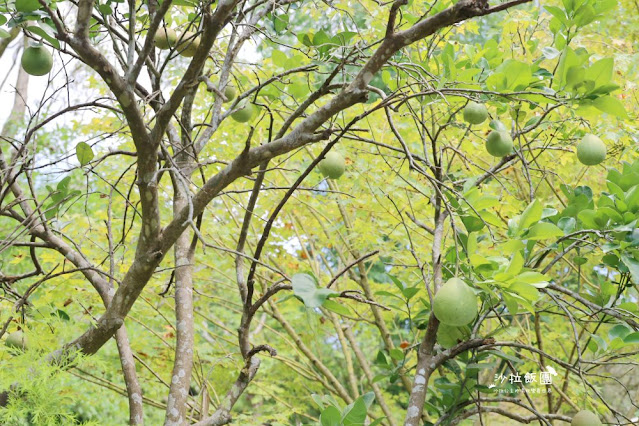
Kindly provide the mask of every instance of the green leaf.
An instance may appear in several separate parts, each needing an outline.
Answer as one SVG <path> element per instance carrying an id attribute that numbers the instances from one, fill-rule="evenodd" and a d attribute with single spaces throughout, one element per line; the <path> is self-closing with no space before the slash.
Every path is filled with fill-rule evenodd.
<path id="1" fill-rule="evenodd" d="M 0 39 L 5 38 L 9 38 L 11 37 L 10 33 L 5 30 L 1 28 L 0 29 Z M 0 16 L 2 16 L 1 14 Z"/>
<path id="2" fill-rule="evenodd" d="M 375 396 L 374 392 L 371 391 L 364 394 L 361 397 L 364 401 L 367 408 L 368 410 L 372 404 L 375 398 Z"/>
<path id="3" fill-rule="evenodd" d="M 309 34 L 307 33 L 298 33 L 297 37 L 300 42 L 305 46 L 309 47 L 313 45 L 313 43 Z"/>
<path id="4" fill-rule="evenodd" d="M 509 255 L 514 253 L 514 252 L 523 250 L 525 248 L 525 244 L 521 240 L 517 239 L 512 239 L 507 241 L 500 245 L 500 251 L 505 255 Z M 473 250 L 474 253 L 477 250 Z"/>
<path id="5" fill-rule="evenodd" d="M 81 142 L 76 145 L 76 155 L 79 162 L 82 167 L 87 164 L 94 158 L 94 154 L 91 147 L 85 142 Z"/>
<path id="6" fill-rule="evenodd" d="M 59 182 L 58 183 L 56 187 L 56 191 L 58 191 L 64 195 L 65 197 L 67 193 L 68 193 L 70 181 L 71 181 L 71 176 L 67 176 L 64 178 Z"/>
<path id="7" fill-rule="evenodd" d="M 337 314 L 347 316 L 351 314 L 348 308 L 341 304 L 333 300 L 327 299 L 323 302 L 323 307 Z"/>
<path id="8" fill-rule="evenodd" d="M 628 117 L 627 113 L 622 103 L 617 99 L 611 96 L 607 95 L 608 96 L 601 96 L 594 100 L 593 103 L 594 106 L 601 111 L 615 116 L 621 119 L 627 119 Z"/>
<path id="9" fill-rule="evenodd" d="M 591 334 L 592 342 L 593 340 L 596 344 L 596 349 L 592 351 L 594 352 L 598 352 L 599 350 L 604 351 L 606 350 L 608 346 L 604 339 L 597 335 Z M 589 347 L 590 349 L 590 344 Z"/>
<path id="10" fill-rule="evenodd" d="M 324 45 L 330 42 L 330 39 L 326 33 L 322 30 L 320 30 L 314 35 L 313 40 L 313 45 L 317 47 L 319 47 Z"/>
<path id="11" fill-rule="evenodd" d="M 461 220 L 468 233 L 475 232 L 483 229 L 485 225 L 482 219 L 474 215 L 461 215 Z"/>
<path id="12" fill-rule="evenodd" d="M 513 277 L 517 275 L 522 270 L 524 263 L 523 257 L 520 252 L 515 252 L 505 272 L 507 276 Z"/>
<path id="13" fill-rule="evenodd" d="M 520 274 L 516 277 L 516 281 L 525 283 L 530 284 L 537 288 L 544 288 L 548 286 L 549 282 L 549 278 L 545 276 L 545 275 L 535 271 L 527 271 Z"/>
<path id="14" fill-rule="evenodd" d="M 60 42 L 56 39 L 54 34 L 52 30 L 45 24 L 41 24 L 44 26 L 36 26 L 32 25 L 27 27 L 25 30 L 41 37 L 47 41 L 53 46 L 57 49 L 60 49 Z"/>
<path id="15" fill-rule="evenodd" d="M 21 3 L 20 8 L 22 12 L 27 13 L 33 12 L 41 8 L 42 7 L 38 0 L 22 0 Z"/>
<path id="16" fill-rule="evenodd" d="M 638 312 L 639 310 L 639 306 L 637 303 L 631 302 L 623 302 L 625 303 L 621 303 L 616 307 L 620 310 L 624 310 L 630 312 Z"/>
<path id="17" fill-rule="evenodd" d="M 285 68 L 288 60 L 288 56 L 283 52 L 279 50 L 275 49 L 271 52 L 271 58 L 274 64 L 279 67 L 284 68 Z"/>
<path id="18" fill-rule="evenodd" d="M 592 2 L 592 6 L 598 15 L 600 15 L 616 7 L 617 5 L 617 0 L 598 0 Z"/>
<path id="19" fill-rule="evenodd" d="M 387 274 L 388 276 L 394 284 L 399 290 L 403 292 L 404 288 L 404 284 L 396 277 L 392 275 Z"/>
<path id="20" fill-rule="evenodd" d="M 278 34 L 283 32 L 287 29 L 289 22 L 289 15 L 287 14 L 282 14 L 280 15 L 274 15 L 273 18 L 273 25 L 275 30 Z"/>
<path id="21" fill-rule="evenodd" d="M 58 309 L 54 312 L 50 314 L 53 316 L 57 316 L 63 320 L 68 321 L 70 320 L 70 318 L 68 314 L 65 311 Z"/>
<path id="22" fill-rule="evenodd" d="M 515 297 L 514 297 L 510 295 L 505 292 L 502 292 L 502 296 L 504 300 L 506 306 L 508 310 L 511 315 L 516 315 L 518 311 L 518 302 Z"/>
<path id="23" fill-rule="evenodd" d="M 357 426 L 364 425 L 366 419 L 367 411 L 367 407 L 364 398 L 361 396 L 351 404 L 345 407 L 342 417 L 342 425 L 347 426 Z"/>
<path id="24" fill-rule="evenodd" d="M 576 222 L 575 218 L 571 217 L 563 217 L 557 222 L 558 227 L 564 231 L 564 233 L 569 233 L 573 232 L 576 226 Z"/>
<path id="25" fill-rule="evenodd" d="M 356 32 L 346 31 L 342 31 L 344 32 L 340 32 L 331 38 L 331 40 L 334 44 L 344 46 L 348 45 L 349 41 L 357 34 Z"/>
<path id="26" fill-rule="evenodd" d="M 294 295 L 302 300 L 307 307 L 312 308 L 316 308 L 322 306 L 328 297 L 337 293 L 332 290 L 324 288 L 318 288 L 313 278 L 307 274 L 302 273 L 300 274 L 296 274 L 291 278 Z"/>
<path id="27" fill-rule="evenodd" d="M 543 208 L 540 202 L 535 198 L 526 208 L 521 215 L 518 226 L 518 228 L 520 231 L 530 227 L 533 224 L 537 222 L 541 219 Z"/>
<path id="28" fill-rule="evenodd" d="M 560 23 L 561 23 L 565 26 L 568 26 L 568 20 L 566 16 L 566 13 L 561 8 L 554 6 L 544 6 L 544 9 L 553 16 L 558 19 Z"/>
<path id="29" fill-rule="evenodd" d="M 390 350 L 389 353 L 392 359 L 399 361 L 403 360 L 404 358 L 404 353 L 401 349 L 395 348 L 394 348 Z"/>
<path id="30" fill-rule="evenodd" d="M 539 291 L 533 286 L 529 284 L 522 282 L 516 282 L 509 287 L 508 286 L 508 291 L 515 293 L 527 300 L 533 303 L 539 299 Z"/>
<path id="31" fill-rule="evenodd" d="M 639 207 L 639 186 L 634 186 L 628 191 L 624 195 L 624 199 L 628 209 L 634 213 Z"/>
<path id="32" fill-rule="evenodd" d="M 475 233 L 470 233 L 468 234 L 467 243 L 467 251 L 470 255 L 477 252 L 477 234 Z"/>
<path id="33" fill-rule="evenodd" d="M 322 396 L 318 394 L 313 393 L 311 396 L 313 400 L 318 406 L 320 410 L 324 410 L 325 404 L 324 406 L 324 401 Z"/>
<path id="34" fill-rule="evenodd" d="M 489 124 L 489 127 L 497 131 L 508 131 L 507 127 L 500 121 L 495 119 L 496 120 L 492 120 Z"/>
<path id="35" fill-rule="evenodd" d="M 598 87 L 606 85 L 612 81 L 614 65 L 614 61 L 613 58 L 605 58 L 596 62 L 589 67 L 586 71 L 585 76 L 584 75 L 585 80 L 590 80 L 594 82 L 596 87 Z"/>
<path id="36" fill-rule="evenodd" d="M 543 56 L 547 59 L 553 59 L 559 56 L 561 53 L 560 51 L 553 47 L 548 46 L 541 49 L 542 53 Z"/>
<path id="37" fill-rule="evenodd" d="M 320 422 L 321 426 L 341 426 L 341 415 L 338 409 L 331 405 L 322 411 L 320 417 Z"/>
<path id="38" fill-rule="evenodd" d="M 577 216 L 582 223 L 584 227 L 589 228 L 596 229 L 600 229 L 603 225 L 597 222 L 597 212 L 591 209 L 581 210 Z"/>
<path id="39" fill-rule="evenodd" d="M 325 56 L 331 49 L 335 47 L 335 45 L 332 41 L 330 37 L 322 30 L 320 30 L 314 35 L 313 40 L 313 45 L 317 48 L 319 53 L 321 57 Z"/>
<path id="40" fill-rule="evenodd" d="M 586 71 L 583 66 L 574 66 L 569 68 L 566 74 L 566 88 L 575 88 L 578 84 L 583 82 Z"/>
<path id="41" fill-rule="evenodd" d="M 388 366 L 389 364 L 389 362 L 384 352 L 380 350 L 379 350 L 377 354 L 375 364 L 382 366 Z"/>
<path id="42" fill-rule="evenodd" d="M 567 13 L 571 13 L 585 0 L 562 0 L 562 2 Z"/>
<path id="43" fill-rule="evenodd" d="M 584 264 L 587 263 L 587 259 L 585 257 L 577 256 L 578 257 L 574 257 L 573 260 L 574 263 L 579 266 Z"/>
<path id="44" fill-rule="evenodd" d="M 639 344 L 639 332 L 634 332 L 627 335 L 623 338 L 624 343 L 631 344 Z"/>
<path id="45" fill-rule="evenodd" d="M 376 291 L 374 295 L 391 297 L 399 299 L 403 301 L 404 299 L 396 294 L 386 291 Z"/>
<path id="46" fill-rule="evenodd" d="M 114 12 L 113 11 L 109 4 L 101 4 L 97 6 L 97 8 L 101 14 L 106 15 L 110 15 Z"/>
<path id="47" fill-rule="evenodd" d="M 411 288 L 407 288 L 402 291 L 403 295 L 405 296 L 407 300 L 409 300 L 413 297 L 419 292 L 420 288 L 418 287 L 409 287 Z"/>
<path id="48" fill-rule="evenodd" d="M 550 239 L 556 237 L 564 236 L 564 232 L 554 224 L 545 222 L 539 222 L 532 227 L 526 237 L 529 240 L 535 240 Z"/>
<path id="49" fill-rule="evenodd" d="M 498 69 L 506 75 L 506 89 L 515 90 L 523 90 L 528 86 L 532 79 L 532 74 L 530 65 L 516 60 L 506 60 Z"/>
<path id="50" fill-rule="evenodd" d="M 618 268 L 619 264 L 619 259 L 616 255 L 612 254 L 608 254 L 604 255 L 601 260 L 606 265 L 614 268 Z"/>
<path id="51" fill-rule="evenodd" d="M 51 203 L 47 205 L 46 204 L 44 213 L 46 219 L 50 219 L 54 218 L 57 214 L 59 209 L 60 208 L 56 207 L 55 203 Z"/>
<path id="52" fill-rule="evenodd" d="M 615 350 L 620 348 L 626 345 L 621 338 L 618 337 L 611 340 L 610 341 L 609 346 L 611 350 Z"/>
<path id="53" fill-rule="evenodd" d="M 556 87 L 563 88 L 566 83 L 566 78 L 568 70 L 572 67 L 576 66 L 580 66 L 582 62 L 573 49 L 569 47 L 565 47 L 562 54 L 555 74 L 556 78 Z"/>
<path id="54" fill-rule="evenodd" d="M 616 84 L 607 84 L 595 88 L 595 89 L 588 92 L 588 96 L 594 96 L 605 95 L 609 94 L 614 91 L 619 90 L 620 86 Z"/>
<path id="55" fill-rule="evenodd" d="M 632 280 L 633 284 L 639 284 L 639 262 L 625 253 L 621 253 L 621 259 L 622 261 L 628 269 L 630 273 Z"/>
<path id="56" fill-rule="evenodd" d="M 577 27 L 582 27 L 587 25 L 593 21 L 596 17 L 596 13 L 593 7 L 589 5 L 583 5 L 578 11 L 575 15 L 573 19 Z"/>
<path id="57" fill-rule="evenodd" d="M 629 328 L 621 324 L 618 324 L 611 328 L 611 329 L 608 333 L 609 339 L 612 340 L 616 338 L 623 338 L 628 335 L 631 331 Z"/>

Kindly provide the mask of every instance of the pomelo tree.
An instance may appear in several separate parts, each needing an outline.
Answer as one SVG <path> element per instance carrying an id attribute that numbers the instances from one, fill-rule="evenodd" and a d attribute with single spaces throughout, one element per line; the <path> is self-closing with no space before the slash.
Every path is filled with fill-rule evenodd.
<path id="1" fill-rule="evenodd" d="M 631 0 L 493 1 L 312 2 L 291 0 L 39 1 L 21 0 L 0 5 L 0 52 L 14 95 L 0 139 L 0 339 L 0 424 L 312 424 L 333 425 L 377 424 L 542 423 L 597 421 L 625 424 L 637 422 L 639 318 L 639 161 L 637 157 L 637 4 Z"/>

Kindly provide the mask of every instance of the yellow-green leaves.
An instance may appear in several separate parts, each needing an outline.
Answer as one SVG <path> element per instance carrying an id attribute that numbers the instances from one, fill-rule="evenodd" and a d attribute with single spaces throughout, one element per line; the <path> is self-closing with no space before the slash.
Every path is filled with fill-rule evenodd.
<path id="1" fill-rule="evenodd" d="M 87 164 L 94 158 L 94 154 L 92 149 L 86 142 L 81 142 L 76 145 L 76 156 L 81 166 L 83 166 Z"/>
<path id="2" fill-rule="evenodd" d="M 519 233 L 518 232 L 528 228 L 533 224 L 537 222 L 541 219 L 543 208 L 540 202 L 535 198 L 526 208 L 522 213 L 519 220 L 517 224 L 514 228 L 515 233 Z"/>
<path id="3" fill-rule="evenodd" d="M 486 84 L 489 89 L 499 91 L 516 91 L 525 89 L 532 82 L 532 74 L 530 65 L 516 60 L 508 59 L 495 69 L 495 72 L 486 80 Z"/>
<path id="4" fill-rule="evenodd" d="M 605 96 L 601 96 L 597 98 L 592 102 L 592 106 L 603 112 L 614 116 L 621 119 L 625 119 L 629 117 L 623 105 L 619 100 L 612 96 L 607 95 Z"/>
<path id="5" fill-rule="evenodd" d="M 547 287 L 550 280 L 546 275 L 525 266 L 525 259 L 520 251 L 516 251 L 509 260 L 502 257 L 493 257 L 492 260 L 499 264 L 499 268 L 493 271 L 491 277 L 491 270 L 482 271 L 488 280 L 478 286 L 491 291 L 491 287 L 496 287 L 499 291 L 510 313 L 516 313 L 519 305 L 523 306 L 528 312 L 534 313 L 534 305 L 540 296 L 538 289 Z"/>
<path id="6" fill-rule="evenodd" d="M 564 234 L 562 230 L 554 224 L 547 222 L 539 222 L 531 227 L 526 237 L 529 240 L 544 240 L 551 239 L 563 236 Z"/>
<path id="7" fill-rule="evenodd" d="M 539 222 L 545 218 L 556 215 L 557 211 L 553 209 L 544 209 L 541 203 L 536 199 L 530 203 L 522 213 L 518 220 L 515 218 L 509 221 L 510 235 L 519 236 L 523 239 L 532 240 L 538 240 L 556 238 L 564 235 L 564 231 L 552 222 Z"/>
<path id="8" fill-rule="evenodd" d="M 334 399 L 326 396 L 322 397 L 313 394 L 314 401 L 319 405 L 320 411 L 320 426 L 353 426 L 365 424 L 368 410 L 375 398 L 372 391 L 360 396 L 352 403 L 342 408 L 338 404 Z M 372 426 L 380 424 L 384 418 L 379 418 L 369 424 Z"/>
<path id="9" fill-rule="evenodd" d="M 314 278 L 307 274 L 301 273 L 299 274 L 295 274 L 292 278 L 292 284 L 294 295 L 304 302 L 305 305 L 309 308 L 317 308 L 323 305 L 327 298 L 338 293 L 334 292 L 336 291 L 324 288 L 318 288 Z"/>
<path id="10" fill-rule="evenodd" d="M 563 90 L 567 92 L 573 97 L 578 98 L 579 105 L 583 108 L 591 107 L 603 112 L 625 120 L 628 116 L 622 103 L 616 97 L 609 95 L 620 87 L 613 82 L 614 61 L 612 57 L 604 58 L 589 65 L 589 53 L 583 48 L 574 50 L 570 47 L 565 47 L 559 60 L 553 86 L 557 90 Z"/>

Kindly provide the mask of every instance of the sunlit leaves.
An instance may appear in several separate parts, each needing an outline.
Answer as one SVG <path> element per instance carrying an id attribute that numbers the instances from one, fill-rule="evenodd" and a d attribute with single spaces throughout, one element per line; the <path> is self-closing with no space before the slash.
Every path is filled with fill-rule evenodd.
<path id="1" fill-rule="evenodd" d="M 81 142 L 76 145 L 76 156 L 81 166 L 83 166 L 87 164 L 94 158 L 94 154 L 92 148 L 86 142 Z"/>
<path id="2" fill-rule="evenodd" d="M 374 399 L 374 394 L 370 392 L 359 397 L 352 403 L 342 408 L 332 399 L 322 398 L 314 394 L 314 399 L 321 409 L 320 422 L 321 426 L 356 426 L 365 424 L 368 410 Z M 380 418 L 369 424 L 376 425 L 382 422 L 384 418 Z"/>
<path id="3" fill-rule="evenodd" d="M 327 298 L 337 293 L 330 289 L 322 288 L 318 288 L 313 277 L 307 274 L 297 274 L 292 277 L 292 285 L 294 294 L 303 301 L 308 308 L 317 308 L 323 305 Z"/>
<path id="4" fill-rule="evenodd" d="M 542 206 L 540 202 L 535 198 L 526 208 L 523 212 L 519 220 L 518 229 L 523 230 L 529 228 L 533 224 L 537 222 L 541 219 L 542 210 Z"/>
<path id="5" fill-rule="evenodd" d="M 57 184 L 55 189 L 49 186 L 47 186 L 49 193 L 50 201 L 45 207 L 45 217 L 48 219 L 55 217 L 62 206 L 66 202 L 80 194 L 79 190 L 70 190 L 71 176 L 68 176 L 64 178 Z"/>
<path id="6" fill-rule="evenodd" d="M 530 240 L 538 240 L 551 239 L 563 236 L 564 232 L 554 224 L 547 222 L 538 222 L 530 228 L 526 238 Z"/>
<path id="7" fill-rule="evenodd" d="M 531 83 L 532 75 L 530 65 L 519 61 L 509 59 L 502 63 L 486 81 L 487 87 L 492 90 L 501 91 L 516 91 L 525 89 Z"/>
<path id="8" fill-rule="evenodd" d="M 611 96 L 602 96 L 596 98 L 593 102 L 593 106 L 599 110 L 619 118 L 624 119 L 628 118 L 628 115 L 622 103 L 617 99 Z"/>

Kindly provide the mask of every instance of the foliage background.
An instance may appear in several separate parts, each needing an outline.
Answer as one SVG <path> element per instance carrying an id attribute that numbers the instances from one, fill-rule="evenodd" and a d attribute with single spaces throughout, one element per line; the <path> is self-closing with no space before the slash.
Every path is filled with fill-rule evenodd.
<path id="1" fill-rule="evenodd" d="M 543 2 L 496 15 L 466 21 L 402 50 L 370 83 L 387 95 L 398 90 L 409 98 L 392 112 L 395 125 L 411 152 L 421 153 L 428 133 L 444 123 L 438 143 L 456 149 L 443 153 L 451 163 L 444 179 L 469 200 L 471 208 L 449 193 L 458 238 L 449 227 L 444 236 L 444 278 L 462 274 L 487 294 L 500 297 L 495 285 L 479 285 L 484 260 L 507 266 L 529 239 L 514 225 L 534 199 L 555 225 L 578 186 L 590 186 L 595 202 L 605 196 L 607 169 L 637 160 L 638 7 L 635 1 L 597 2 L 604 11 L 593 21 L 568 31 L 553 14 L 571 2 Z M 407 215 L 431 226 L 435 191 L 424 176 L 412 171 L 382 109 L 367 116 L 335 147 L 346 157 L 347 173 L 339 181 L 327 182 L 314 170 L 287 203 L 275 223 L 262 261 L 288 274 L 311 273 L 324 286 L 336 272 L 363 254 L 380 252 L 335 283 L 335 290 L 359 289 L 358 274 L 364 273 L 375 301 L 391 309 L 380 311 L 394 347 L 385 346 L 368 305 L 344 299 L 322 308 L 308 308 L 290 292 L 280 292 L 257 316 L 251 339 L 277 348 L 277 357 L 264 357 L 259 374 L 233 410 L 236 424 L 309 424 L 317 422 L 321 411 L 312 395 L 331 395 L 343 406 L 339 393 L 309 358 L 312 353 L 350 393 L 351 372 L 360 395 L 372 390 L 363 368 L 334 325 L 348 326 L 397 422 L 403 421 L 408 397 L 399 375 L 411 378 L 430 307 L 425 284 L 433 237 Z M 103 310 L 102 301 L 78 272 L 49 279 L 36 290 L 7 330 L 24 329 L 34 350 L 20 353 L 0 348 L 0 389 L 27 377 L 23 391 L 28 397 L 0 412 L 5 424 L 36 424 L 78 422 L 119 425 L 128 422 L 127 403 L 115 342 L 110 340 L 95 356 L 77 358 L 72 368 L 61 371 L 42 362 L 44 356 L 82 333 Z M 121 243 L 113 249 L 113 274 L 122 276 L 131 264 L 140 229 L 136 219 L 135 156 L 112 156 L 82 167 L 75 156 L 77 142 L 88 142 L 97 159 L 115 150 L 136 151 L 120 114 L 102 110 L 72 114 L 63 122 L 53 121 L 34 135 L 34 189 L 43 199 L 57 190 L 71 198 L 55 208 L 51 223 L 95 264 L 108 268 L 107 222 Z M 243 91 L 292 67 L 313 66 L 313 72 L 293 74 L 265 87 L 254 100 L 261 107 L 253 138 L 263 142 L 333 69 L 341 47 L 323 44 L 332 39 L 349 46 L 366 45 L 383 37 L 387 16 L 375 1 L 334 1 L 329 4 L 301 3 L 264 20 L 233 69 L 232 80 Z M 197 249 L 194 272 L 195 363 L 190 404 L 199 408 L 202 387 L 207 388 L 214 406 L 234 382 L 244 363 L 236 345 L 241 306 L 235 282 L 235 248 L 252 180 L 240 178 L 207 207 L 200 229 L 207 247 Z M 162 423 L 175 343 L 175 309 L 169 286 L 173 261 L 169 253 L 125 321 L 146 403 L 146 424 Z M 638 415 L 637 341 L 623 338 L 637 331 L 609 318 L 601 327 L 587 322 L 579 340 L 589 360 L 609 361 L 622 353 L 629 364 L 603 366 L 592 382 L 609 405 L 631 417 Z M 426 405 L 427 417 L 434 422 L 461 400 L 494 394 L 486 388 L 509 360 L 521 371 L 539 371 L 539 358 L 516 348 L 504 348 L 473 372 L 468 358 L 448 363 L 436 372 Z M 488 319 L 482 324 L 482 335 L 529 344 L 539 341 L 534 329 L 537 316 L 546 353 L 568 359 L 574 332 L 557 302 L 544 292 L 513 302 L 520 314 Z M 566 255 L 547 275 L 554 283 L 606 304 L 617 289 L 611 282 L 619 278 L 602 259 L 603 253 L 634 252 L 633 229 L 605 239 L 614 226 L 607 221 L 601 238 Z M 534 125 L 543 108 L 555 102 L 563 105 L 549 113 L 527 147 L 527 168 L 516 162 L 474 191 L 472 181 L 498 161 L 484 152 L 483 139 L 490 129 L 487 124 L 468 129 L 458 112 L 471 95 L 485 100 L 492 117 L 520 129 Z M 256 209 L 259 213 L 250 230 L 251 249 L 283 193 L 322 150 L 321 144 L 309 146 L 273 161 Z M 69 81 L 60 73 L 29 103 L 42 121 L 65 103 L 57 89 L 66 86 L 72 99 L 109 96 L 108 90 L 85 65 L 56 54 L 56 72 L 64 61 Z M 579 78 L 561 74 L 567 36 L 573 50 L 591 65 L 607 57 L 615 61 L 610 83 L 620 86 L 599 105 L 580 99 Z M 248 126 L 226 119 L 199 157 L 205 176 L 211 176 L 242 149 Z M 605 166 L 587 168 L 578 163 L 572 150 L 586 132 L 597 133 L 609 146 Z M 574 380 L 562 391 L 573 404 L 563 403 L 558 413 L 571 415 L 577 406 L 605 414 L 609 411 L 591 389 Z M 29 271 L 28 249 L 2 246 L 1 271 L 6 277 Z M 71 268 L 61 255 L 49 250 L 37 250 L 42 269 L 56 274 Z M 205 122 L 214 96 L 202 84 L 194 101 L 194 122 Z M 167 89 L 176 85 L 188 59 L 177 57 L 164 70 L 163 84 Z M 336 116 L 334 125 L 342 126 L 381 100 L 376 96 Z M 168 179 L 160 184 L 162 222 L 171 220 L 173 187 Z M 413 0 L 402 11 L 403 22 L 415 23 L 430 4 Z M 615 302 L 637 318 L 637 289 L 631 286 Z M 546 98 L 525 93 L 502 98 L 491 93 L 526 92 L 535 78 L 539 87 L 555 88 Z M 184 25 L 193 9 L 187 2 L 172 8 L 173 25 Z M 261 291 L 279 278 L 269 268 L 260 268 L 257 281 Z M 1 325 L 13 314 L 11 295 L 5 292 L 0 313 Z M 222 38 L 206 68 L 215 73 L 227 39 Z M 12 220 L 0 217 L 0 231 L 6 239 L 17 231 Z M 543 235 L 534 250 L 547 245 L 554 254 L 564 248 Z M 39 278 L 17 282 L 11 289 L 21 295 Z M 356 69 L 346 67 L 334 82 L 347 81 Z M 632 246 L 612 249 L 612 245 L 628 236 Z M 464 252 L 475 238 L 477 259 Z M 121 6 L 110 1 L 99 4 L 107 12 Z M 17 132 L 24 132 L 32 123 L 16 122 Z M 490 424 L 510 424 L 489 414 Z M 545 396 L 533 395 L 535 404 L 545 405 Z M 376 417 L 383 415 L 377 404 L 369 411 Z M 459 385 L 475 379 L 468 392 Z M 433 12 L 449 4 L 435 1 Z M 202 184 L 196 172 L 192 186 Z M 575 229 L 588 228 L 582 219 Z"/>

